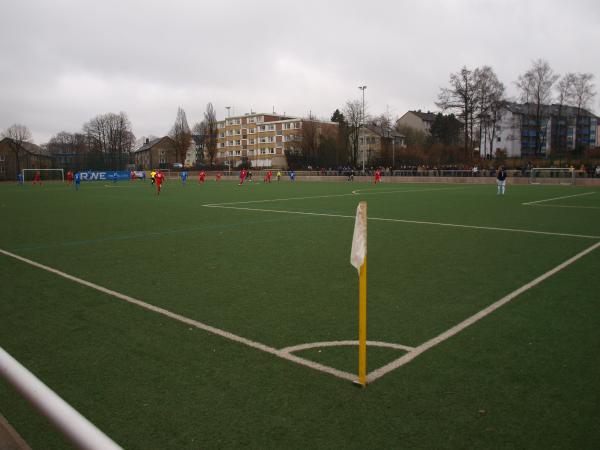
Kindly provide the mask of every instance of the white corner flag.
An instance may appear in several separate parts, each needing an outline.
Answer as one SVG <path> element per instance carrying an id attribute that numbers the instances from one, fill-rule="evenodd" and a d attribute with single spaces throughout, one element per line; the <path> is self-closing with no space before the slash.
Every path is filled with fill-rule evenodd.
<path id="1" fill-rule="evenodd" d="M 358 270 L 359 274 L 366 257 L 367 251 L 367 206 L 366 202 L 360 202 L 357 208 L 351 252 L 350 261 L 353 266 Z"/>
<path id="2" fill-rule="evenodd" d="M 366 344 L 367 312 L 367 206 L 366 202 L 360 202 L 357 208 L 350 260 L 352 265 L 357 268 L 359 275 L 359 339 L 358 372 L 358 384 L 363 387 L 366 387 L 366 380 L 367 364 L 366 359 L 367 348 Z"/>

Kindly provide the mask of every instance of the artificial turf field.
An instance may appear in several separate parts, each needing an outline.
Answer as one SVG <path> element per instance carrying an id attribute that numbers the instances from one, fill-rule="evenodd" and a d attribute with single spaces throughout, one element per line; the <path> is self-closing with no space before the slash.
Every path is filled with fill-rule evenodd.
<path id="1" fill-rule="evenodd" d="M 148 182 L 84 183 L 80 191 L 60 184 L 33 186 L 0 185 L 0 249 L 179 315 L 170 318 L 0 253 L 0 345 L 125 449 L 228 448 L 600 448 L 600 247 L 600 188 L 553 186 L 508 186 L 506 196 L 495 196 L 495 185 L 316 183 L 305 182 L 237 185 L 231 182 L 182 185 L 169 179 L 158 198 Z M 357 340 L 358 277 L 349 260 L 355 210 L 359 200 L 368 203 L 368 340 L 369 386 L 362 390 L 348 381 L 358 369 L 356 345 L 326 345 L 286 350 L 297 345 Z M 34 449 L 70 448 L 61 436 L 4 382 L 0 380 L 0 411 Z M 497 310 L 396 368 L 394 362 L 524 286 L 523 292 Z M 234 335 L 235 341 L 201 328 L 204 324 Z"/>

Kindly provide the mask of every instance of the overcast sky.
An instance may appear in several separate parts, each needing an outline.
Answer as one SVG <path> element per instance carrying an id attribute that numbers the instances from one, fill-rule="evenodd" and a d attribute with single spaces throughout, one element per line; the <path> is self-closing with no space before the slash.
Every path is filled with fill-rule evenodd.
<path id="1" fill-rule="evenodd" d="M 17 122 L 29 127 L 37 144 L 43 144 L 59 131 L 79 132 L 86 121 L 101 113 L 125 111 L 129 116 L 136 137 L 167 134 L 174 121 L 179 105 L 185 109 L 190 126 L 201 120 L 207 103 L 212 102 L 220 120 L 227 115 L 225 107 L 232 106 L 232 115 L 254 111 L 306 116 L 310 113 L 328 120 L 335 109 L 342 108 L 348 100 L 362 99 L 358 85 L 366 85 L 365 95 L 367 110 L 372 116 L 388 111 L 396 118 L 410 109 L 434 110 L 439 88 L 447 85 L 450 73 L 466 67 L 492 66 L 512 97 L 517 95 L 513 82 L 539 58 L 546 59 L 557 73 L 584 72 L 594 73 L 597 90 L 600 83 L 600 1 L 596 0 L 387 0 L 356 1 L 270 0 L 164 1 L 142 0 L 3 0 L 0 9 L 0 131 Z M 591 110 L 600 111 L 596 97 Z"/>

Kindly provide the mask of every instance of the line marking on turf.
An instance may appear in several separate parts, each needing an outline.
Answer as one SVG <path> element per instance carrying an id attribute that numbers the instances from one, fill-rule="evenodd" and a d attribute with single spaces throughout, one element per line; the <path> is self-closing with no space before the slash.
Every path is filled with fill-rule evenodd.
<path id="1" fill-rule="evenodd" d="M 282 352 L 289 353 L 317 348 L 343 346 L 359 346 L 359 340 L 344 340 L 342 341 L 331 341 L 310 343 L 287 347 L 279 350 Z M 405 346 L 405 345 L 376 341 L 367 340 L 367 346 L 374 347 L 382 347 L 403 350 L 409 352 L 414 350 L 414 347 Z"/>
<path id="2" fill-rule="evenodd" d="M 351 196 L 356 195 L 355 192 L 361 192 L 359 190 L 348 193 L 340 194 L 320 195 L 316 196 L 294 197 L 270 199 L 257 200 L 233 202 L 209 204 L 201 205 L 208 207 L 217 207 L 227 205 L 247 204 L 256 203 L 276 202 L 281 201 L 299 200 L 323 198 L 329 198 Z M 434 188 L 424 189 L 402 190 L 383 190 L 376 192 L 363 193 L 362 195 L 382 194 L 389 193 L 404 193 L 425 192 L 434 191 L 455 190 L 459 190 L 464 188 L 452 188 Z"/>
<path id="3" fill-rule="evenodd" d="M 521 233 L 543 235 L 569 237 L 591 239 L 600 239 L 600 236 L 553 232 L 519 229 L 495 227 L 478 226 L 472 225 L 456 224 L 400 219 L 368 217 L 368 221 L 380 221 L 427 225 L 460 228 L 484 230 Z M 254 208 L 216 205 L 204 204 L 203 207 L 240 210 L 287 214 L 291 214 L 315 216 L 344 218 L 355 219 L 355 216 L 351 215 L 333 214 L 295 211 Z"/>
<path id="4" fill-rule="evenodd" d="M 593 194 L 596 192 L 585 192 L 587 193 L 583 193 L 565 196 L 558 197 L 547 199 L 529 202 L 523 203 L 521 204 L 526 206 L 546 202 L 562 199 L 576 197 Z"/>
<path id="5" fill-rule="evenodd" d="M 580 259 L 591 252 L 600 247 L 600 241 L 581 252 L 507 295 L 489 306 L 432 339 L 418 346 L 413 350 L 405 355 L 370 373 L 367 377 L 367 382 L 372 382 L 380 378 L 386 374 L 408 363 L 426 351 L 436 346 L 487 316 L 504 305 L 528 290 L 536 286 L 542 282 Z"/>
<path id="6" fill-rule="evenodd" d="M 537 204 L 535 205 L 526 205 L 529 206 L 541 207 L 558 208 L 562 208 L 581 209 L 600 209 L 600 207 L 592 206 L 584 206 L 564 205 L 553 205 Z"/>
<path id="7" fill-rule="evenodd" d="M 336 341 L 304 344 L 278 349 L 268 346 L 200 322 L 107 288 L 4 250 L 0 248 L 0 254 L 13 258 L 35 267 L 49 272 L 74 282 L 122 300 L 147 310 L 181 322 L 185 324 L 284 359 L 327 374 L 349 381 L 356 381 L 356 375 L 293 355 L 291 352 L 320 347 L 343 345 L 356 345 L 358 341 Z M 392 371 L 408 363 L 426 351 L 434 347 L 490 314 L 512 300 L 580 259 L 600 246 L 600 241 L 567 260 L 458 324 L 437 336 L 416 347 L 412 347 L 376 341 L 368 341 L 368 345 L 393 348 L 408 351 L 405 355 L 369 373 L 367 377 L 367 382 L 372 383 Z"/>
<path id="8" fill-rule="evenodd" d="M 346 380 L 353 381 L 356 379 L 356 375 L 305 359 L 249 339 L 234 334 L 183 316 L 160 307 L 155 306 L 140 300 L 82 279 L 45 265 L 36 262 L 4 250 L 0 248 L 0 253 L 35 267 L 49 272 L 74 282 L 85 286 L 127 302 L 152 312 L 154 312 L 202 330 L 241 344 L 260 350 L 278 357 L 334 376 Z"/>

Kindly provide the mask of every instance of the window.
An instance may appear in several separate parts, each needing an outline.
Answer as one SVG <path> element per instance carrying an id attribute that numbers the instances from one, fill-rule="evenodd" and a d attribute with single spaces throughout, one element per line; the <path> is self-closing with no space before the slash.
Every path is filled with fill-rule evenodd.
<path id="1" fill-rule="evenodd" d="M 257 131 L 256 130 L 255 128 L 251 128 L 249 129 L 248 130 L 248 134 L 253 134 Z"/>
<path id="2" fill-rule="evenodd" d="M 501 142 L 501 138 L 499 135 L 497 138 L 497 142 Z"/>
<path id="3" fill-rule="evenodd" d="M 240 144 L 241 146 L 241 140 L 236 140 L 235 143 L 235 145 L 239 146 Z"/>
<path id="4" fill-rule="evenodd" d="M 266 127 L 265 125 L 261 125 L 260 127 L 259 125 L 259 132 L 262 132 L 266 131 Z"/>
<path id="5" fill-rule="evenodd" d="M 249 139 L 249 143 L 250 145 L 254 145 L 255 143 L 255 139 Z"/>

